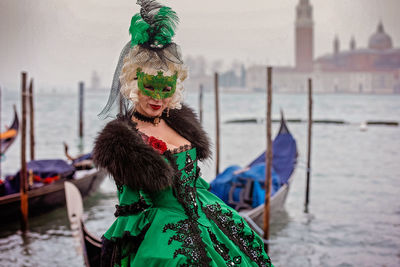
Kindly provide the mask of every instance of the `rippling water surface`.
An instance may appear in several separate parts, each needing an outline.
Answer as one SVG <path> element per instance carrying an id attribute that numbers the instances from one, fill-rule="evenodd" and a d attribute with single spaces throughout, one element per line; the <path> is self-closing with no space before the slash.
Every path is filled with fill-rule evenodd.
<path id="1" fill-rule="evenodd" d="M 352 95 L 315 95 L 314 100 L 314 118 L 319 119 L 340 119 L 350 123 L 343 125 L 315 124 L 313 128 L 310 214 L 304 214 L 305 168 L 307 129 L 306 123 L 293 123 L 288 125 L 297 142 L 299 153 L 299 163 L 295 171 L 285 210 L 275 216 L 272 221 L 270 255 L 276 266 L 400 266 L 400 127 L 369 126 L 367 131 L 360 131 L 359 124 L 367 120 L 391 120 L 400 121 L 400 96 Z M 18 222 L 0 226 L 0 266 L 83 266 L 83 261 L 72 233 L 69 228 L 66 209 L 60 208 L 48 214 L 30 219 L 30 231 L 26 236 L 20 235 Z M 96 94 L 88 92 L 85 99 L 85 139 L 81 143 L 78 138 L 78 96 L 74 94 L 59 94 L 37 95 L 35 100 L 36 118 L 36 158 L 64 158 L 62 141 L 68 142 L 72 154 L 90 150 L 95 136 L 105 123 L 95 116 L 106 102 L 107 94 Z M 221 170 L 232 164 L 246 165 L 265 148 L 265 127 L 263 123 L 253 124 L 221 124 Z M 108 178 L 101 186 L 100 191 L 84 201 L 87 229 L 100 236 L 113 221 L 114 206 L 116 202 L 115 186 Z M 265 113 L 265 94 L 222 94 L 220 98 L 221 121 L 239 118 L 263 118 Z M 307 119 L 307 97 L 303 95 L 278 94 L 273 96 L 273 118 L 279 118 L 279 108 L 283 109 L 287 118 Z M 19 139 L 9 150 L 2 164 L 2 173 L 14 173 L 20 168 L 19 157 L 20 147 Z M 204 127 L 213 140 L 215 132 L 213 94 L 206 94 L 204 101 Z M 16 92 L 3 92 L 1 125 L 8 124 L 12 119 L 11 107 L 15 102 L 19 107 L 19 97 Z M 214 161 L 207 161 L 202 166 L 203 177 L 209 181 L 215 176 Z M 198 99 L 194 93 L 186 96 L 186 103 L 197 109 Z M 273 133 L 277 132 L 279 124 L 273 124 Z"/>

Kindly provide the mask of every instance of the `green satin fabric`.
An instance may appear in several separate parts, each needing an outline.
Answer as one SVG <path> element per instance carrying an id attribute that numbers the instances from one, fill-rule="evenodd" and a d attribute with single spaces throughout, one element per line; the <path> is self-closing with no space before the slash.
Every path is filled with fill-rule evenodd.
<path id="1" fill-rule="evenodd" d="M 181 187 L 185 186 L 186 196 L 191 193 L 189 189 L 194 188 L 195 196 L 192 203 L 182 204 L 179 200 L 179 189 L 174 193 L 172 188 L 168 188 L 154 195 L 149 195 L 124 186 L 123 191 L 119 193 L 119 199 L 120 205 L 129 205 L 139 200 L 141 195 L 151 207 L 144 211 L 136 214 L 118 217 L 113 224 L 103 236 L 108 239 L 116 241 L 127 234 L 134 237 L 140 235 L 144 229 L 147 229 L 144 238 L 136 252 L 127 251 L 128 248 L 122 248 L 124 256 L 121 262 L 121 266 L 143 266 L 147 267 L 172 266 L 179 266 L 186 264 L 192 267 L 191 261 L 196 253 L 181 240 L 191 240 L 193 231 L 184 231 L 179 233 L 172 229 L 171 225 L 180 227 L 181 223 L 189 218 L 191 212 L 196 220 L 192 220 L 195 229 L 199 230 L 201 248 L 210 260 L 207 266 L 260 266 L 248 256 L 249 252 L 257 250 L 258 256 L 264 259 L 268 259 L 268 255 L 263 251 L 263 242 L 250 228 L 237 212 L 229 207 L 216 196 L 208 191 L 210 185 L 200 177 L 190 180 L 197 168 L 196 149 L 193 148 L 173 155 L 182 182 Z M 219 204 L 219 214 L 229 214 L 226 229 L 204 212 L 207 207 L 214 207 Z M 242 228 L 241 234 L 247 236 L 253 236 L 254 240 L 250 244 L 251 250 L 243 249 L 231 233 L 235 228 Z M 193 168 L 185 169 L 189 159 L 193 164 Z M 190 212 L 186 212 L 189 206 Z"/>

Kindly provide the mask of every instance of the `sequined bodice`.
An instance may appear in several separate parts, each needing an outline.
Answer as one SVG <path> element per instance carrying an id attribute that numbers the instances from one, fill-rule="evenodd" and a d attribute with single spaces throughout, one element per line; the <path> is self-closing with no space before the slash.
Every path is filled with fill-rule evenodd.
<path id="1" fill-rule="evenodd" d="M 173 178 L 173 182 L 172 187 L 157 193 L 151 196 L 154 207 L 162 207 L 170 209 L 176 209 L 183 210 L 188 217 L 198 218 L 198 210 L 199 202 L 196 191 L 199 175 L 199 169 L 197 165 L 196 152 L 196 147 L 176 153 L 169 153 L 166 157 L 175 171 L 175 174 Z"/>
<path id="2" fill-rule="evenodd" d="M 194 219 L 198 218 L 198 203 L 196 191 L 196 182 L 199 176 L 199 170 L 197 165 L 196 154 L 196 150 L 197 149 L 193 148 L 186 151 L 179 152 L 172 155 L 174 162 L 171 162 L 176 172 L 173 182 L 173 189 L 176 197 L 178 201 L 183 207 L 185 209 L 185 213 L 190 217 Z"/>

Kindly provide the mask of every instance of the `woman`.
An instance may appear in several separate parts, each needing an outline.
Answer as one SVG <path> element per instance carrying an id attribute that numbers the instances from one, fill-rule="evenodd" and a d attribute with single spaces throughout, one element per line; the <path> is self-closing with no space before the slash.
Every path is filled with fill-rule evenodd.
<path id="1" fill-rule="evenodd" d="M 183 82 L 187 73 L 182 61 L 177 45 L 171 42 L 177 19 L 176 13 L 167 7 L 162 6 L 153 0 L 138 1 L 141 6 L 140 14 L 133 16 L 130 30 L 133 41 L 123 49 L 114 77 L 113 86 L 108 103 L 101 115 L 107 115 L 112 109 L 116 100 L 120 95 L 121 111 L 117 119 L 108 123 L 96 139 L 94 153 L 94 159 L 97 165 L 107 170 L 114 177 L 118 190 L 119 204 L 116 208 L 116 220 L 103 237 L 102 266 L 272 266 L 261 240 L 235 211 L 228 207 L 218 198 L 208 191 L 210 185 L 200 177 L 197 161 L 207 159 L 210 155 L 209 141 L 192 110 L 181 103 L 182 99 Z"/>

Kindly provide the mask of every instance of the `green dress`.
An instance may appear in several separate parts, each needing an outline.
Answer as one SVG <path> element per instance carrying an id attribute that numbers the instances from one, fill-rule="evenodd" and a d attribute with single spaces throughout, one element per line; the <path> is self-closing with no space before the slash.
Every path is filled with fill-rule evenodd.
<path id="1" fill-rule="evenodd" d="M 119 190 L 119 205 L 116 213 L 117 219 L 103 236 L 117 245 L 118 260 L 114 262 L 114 266 L 212 266 L 272 266 L 270 259 L 264 250 L 264 246 L 262 241 L 239 215 L 208 190 L 210 185 L 200 177 L 196 157 L 196 148 L 192 148 L 185 151 L 170 153 L 169 162 L 175 169 L 177 173 L 173 186 L 155 194 L 150 195 L 143 192 L 134 190 L 124 185 Z"/>

